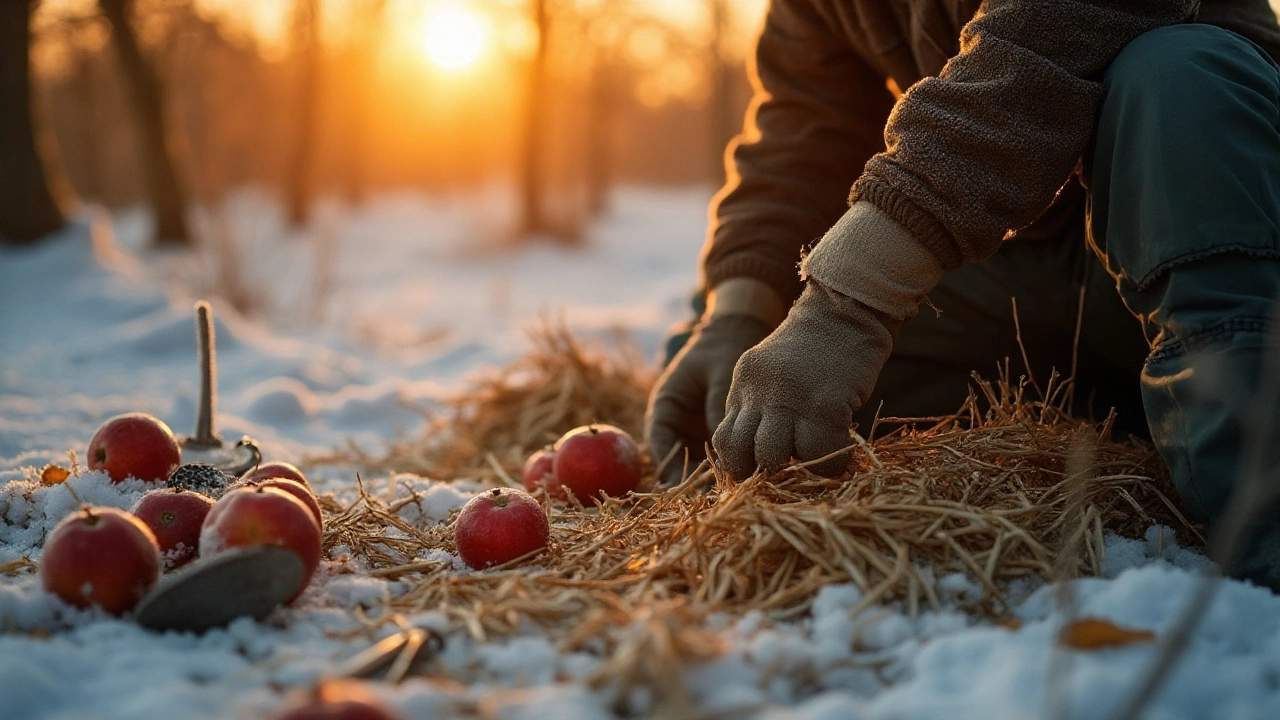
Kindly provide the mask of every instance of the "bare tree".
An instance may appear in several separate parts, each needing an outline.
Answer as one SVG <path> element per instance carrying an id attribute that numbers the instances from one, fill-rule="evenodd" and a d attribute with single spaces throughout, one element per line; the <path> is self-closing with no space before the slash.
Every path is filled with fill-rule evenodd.
<path id="1" fill-rule="evenodd" d="M 740 70 L 729 58 L 728 40 L 732 31 L 729 0 L 708 0 L 712 28 L 710 51 L 711 90 L 710 95 L 710 145 L 712 178 L 719 183 L 725 180 L 725 148 L 739 130 L 741 120 L 740 113 L 736 112 L 733 93 L 735 74 Z"/>
<path id="2" fill-rule="evenodd" d="M 601 50 L 591 69 L 590 85 L 588 92 L 585 150 L 586 154 L 586 182 L 588 211 L 594 216 L 607 210 L 610 190 L 613 183 L 612 138 L 616 118 L 618 69 L 616 63 L 607 50 Z"/>
<path id="3" fill-rule="evenodd" d="M 293 135 L 294 142 L 286 180 L 286 193 L 289 221 L 297 227 L 306 223 L 314 190 L 313 179 L 316 145 L 320 63 L 319 8 L 317 0 L 297 0 L 295 7 L 295 45 L 299 53 L 297 103 L 294 115 L 295 127 Z"/>
<path id="4" fill-rule="evenodd" d="M 98 0 L 99 6 L 112 28 L 112 37 L 130 94 L 138 131 L 138 138 L 146 185 L 156 220 L 156 242 L 163 244 L 190 244 L 186 212 L 186 192 L 177 172 L 177 142 L 166 119 L 165 108 L 165 93 L 153 64 L 142 52 L 132 22 L 135 0 Z"/>
<path id="5" fill-rule="evenodd" d="M 55 150 L 51 133 L 42 133 L 35 119 L 30 58 L 31 31 L 30 24 L 36 0 L 4 0 L 0 5 L 0 109 L 0 190 L 0 242 L 23 243 L 34 241 L 62 227 L 65 220 L 53 186 Z"/>
<path id="6" fill-rule="evenodd" d="M 543 149 L 546 140 L 544 129 L 546 118 L 547 71 L 550 46 L 550 32 L 551 20 L 549 0 L 531 0 L 531 11 L 536 31 L 536 46 L 528 68 L 519 172 L 521 215 L 521 234 L 526 236 L 550 231 L 545 204 L 546 182 Z"/>
<path id="7" fill-rule="evenodd" d="M 355 37 L 350 66 L 351 81 L 351 126 L 344 147 L 346 156 L 342 186 L 346 199 L 354 205 L 362 202 L 366 193 L 366 178 L 365 155 L 368 150 L 369 107 L 374 74 L 374 60 L 381 45 L 384 18 L 387 0 L 366 0 L 360 8 L 359 27 Z"/>

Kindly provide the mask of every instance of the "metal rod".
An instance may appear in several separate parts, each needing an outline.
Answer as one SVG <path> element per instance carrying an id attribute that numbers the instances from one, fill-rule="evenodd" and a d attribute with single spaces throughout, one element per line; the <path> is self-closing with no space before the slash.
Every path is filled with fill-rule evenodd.
<path id="1" fill-rule="evenodd" d="M 194 435 L 187 441 L 190 446 L 215 448 L 223 446 L 215 431 L 216 398 L 217 394 L 216 343 L 211 306 L 207 301 L 201 300 L 195 303 L 198 347 L 201 376 L 201 393 Z"/>

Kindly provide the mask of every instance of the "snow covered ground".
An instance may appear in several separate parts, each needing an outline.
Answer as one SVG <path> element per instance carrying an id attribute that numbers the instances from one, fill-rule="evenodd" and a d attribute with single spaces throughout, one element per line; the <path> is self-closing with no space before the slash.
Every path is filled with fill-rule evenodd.
<path id="1" fill-rule="evenodd" d="M 684 317 L 710 191 L 631 190 L 620 193 L 615 211 L 593 228 L 588 247 L 576 252 L 542 244 L 511 251 L 493 241 L 508 218 L 500 190 L 450 198 L 383 196 L 359 211 L 322 206 L 311 234 L 290 234 L 271 200 L 250 192 L 235 196 L 212 222 L 243 249 L 239 293 L 256 297 L 262 312 L 245 317 L 215 302 L 220 366 L 220 430 L 225 437 L 253 434 L 278 459 L 295 460 L 354 440 L 369 448 L 418 428 L 421 416 L 407 406 L 430 403 L 458 385 L 467 373 L 509 360 L 527 348 L 521 331 L 540 318 L 562 316 L 581 334 L 605 336 L 621 328 L 653 354 L 667 325 Z M 218 282 L 216 253 L 142 252 L 145 217 L 125 212 L 91 232 L 88 220 L 31 249 L 0 249 L 0 564 L 24 556 L 37 560 L 44 534 L 76 505 L 66 486 L 36 487 L 30 469 L 84 454 L 88 438 L 104 418 L 125 411 L 151 411 L 180 432 L 192 431 L 198 387 L 190 300 Z M 997 628 L 952 610 L 911 619 L 893 606 L 849 616 L 860 595 L 852 586 L 824 589 L 808 618 L 779 624 L 757 616 L 713 619 L 730 650 L 720 658 L 684 671 L 694 700 L 708 716 L 786 718 L 1106 718 L 1159 650 L 1158 642 L 1090 652 L 1056 650 L 1054 636 L 1065 620 L 1051 587 L 1033 591 L 1017 607 L 1020 629 Z M 396 583 L 322 572 L 297 607 L 200 636 L 147 633 L 127 621 L 68 609 L 41 592 L 34 574 L 0 577 L 0 718 L 196 718 L 269 717 L 290 688 L 305 685 L 368 644 L 350 610 L 397 591 Z M 580 681 L 603 661 L 587 652 L 561 653 L 537 634 L 478 644 L 461 634 L 450 636 L 441 663 L 466 684 L 416 680 L 380 692 L 407 717 L 576 718 L 611 717 L 611 688 L 591 689 Z M 1280 596 L 1241 583 L 1226 582 L 1172 676 L 1145 718 L 1280 718 Z M 1073 612 L 1167 635 L 1206 562 L 1154 527 L 1144 540 L 1108 539 L 1105 577 L 1076 582 Z M 87 473 L 67 483 L 89 503 L 127 507 L 145 490 L 139 482 L 111 486 L 101 474 Z M 466 487 L 434 487 L 432 510 L 441 517 L 467 499 Z M 350 494 L 349 474 L 319 470 L 320 490 Z M 440 628 L 440 617 L 426 615 L 411 621 Z"/>

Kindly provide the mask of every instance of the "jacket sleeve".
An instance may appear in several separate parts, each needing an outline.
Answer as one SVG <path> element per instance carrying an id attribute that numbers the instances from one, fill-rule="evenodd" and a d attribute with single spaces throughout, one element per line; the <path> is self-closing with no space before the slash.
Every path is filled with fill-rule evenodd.
<path id="1" fill-rule="evenodd" d="M 872 159 L 852 188 L 851 201 L 868 200 L 909 230 L 950 269 L 964 260 L 979 261 L 994 253 L 1007 232 L 1028 225 L 1044 210 L 1071 175 L 1091 136 L 1102 94 L 1101 75 L 1127 43 L 1146 31 L 1192 19 L 1199 4 L 1196 0 L 988 0 L 962 32 L 960 51 L 937 76 L 914 84 L 894 108 L 885 131 L 886 149 Z"/>
<path id="2" fill-rule="evenodd" d="M 712 204 L 710 233 L 703 251 L 704 280 L 709 288 L 730 277 L 754 277 L 770 284 L 789 305 L 803 289 L 796 270 L 803 248 L 817 240 L 847 209 L 847 190 L 872 155 L 884 148 L 883 129 L 894 100 L 883 76 L 876 73 L 847 41 L 840 41 L 810 0 L 772 0 L 757 46 L 751 77 L 755 92 L 744 130 L 727 151 L 728 182 Z"/>

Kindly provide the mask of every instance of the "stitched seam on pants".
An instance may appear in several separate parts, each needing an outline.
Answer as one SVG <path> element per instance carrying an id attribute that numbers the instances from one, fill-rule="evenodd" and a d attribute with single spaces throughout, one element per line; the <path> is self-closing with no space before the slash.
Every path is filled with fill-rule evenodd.
<path id="1" fill-rule="evenodd" d="M 1239 253 L 1252 258 L 1280 258 L 1280 249 L 1236 244 L 1228 244 L 1200 250 L 1195 250 L 1160 263 L 1139 278 L 1128 277 L 1138 291 L 1145 290 L 1164 273 L 1181 265 L 1225 253 Z M 1119 264 L 1112 262 L 1108 253 L 1108 267 Z"/>
<path id="2" fill-rule="evenodd" d="M 1268 318 L 1246 317 L 1235 318 L 1202 328 L 1184 337 L 1166 343 L 1162 342 L 1158 348 L 1152 352 L 1148 359 L 1148 364 L 1179 357 L 1215 344 L 1221 343 L 1238 333 L 1253 333 L 1262 334 L 1270 332 L 1273 324 Z"/>

